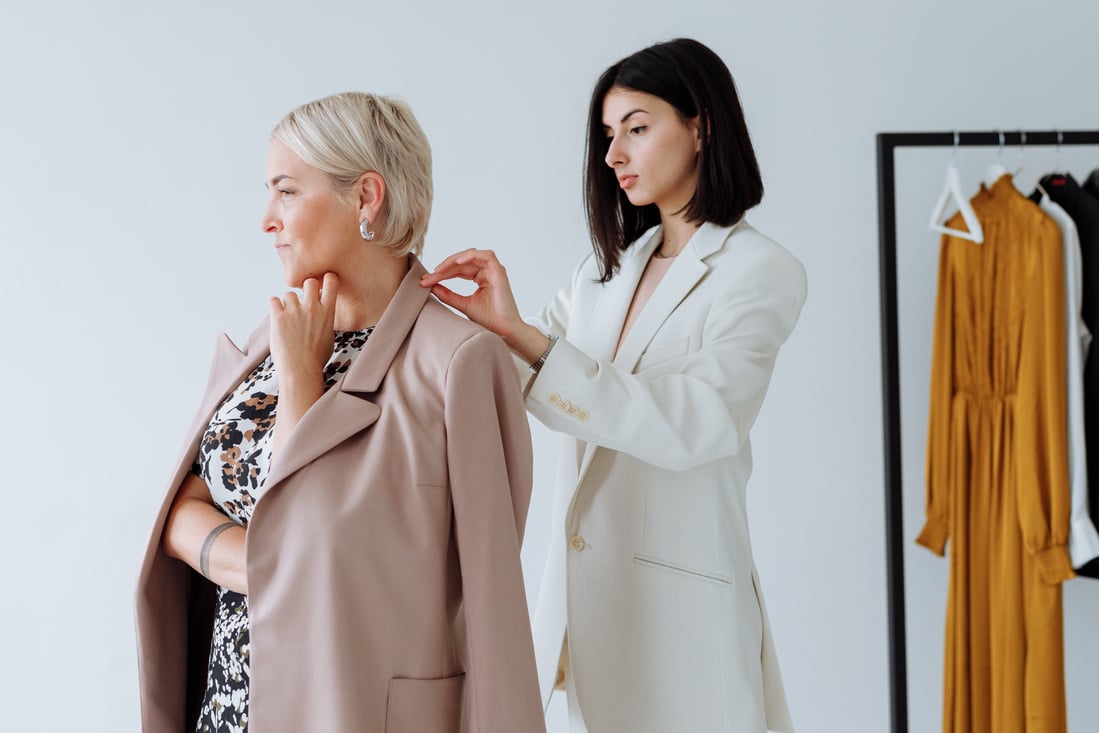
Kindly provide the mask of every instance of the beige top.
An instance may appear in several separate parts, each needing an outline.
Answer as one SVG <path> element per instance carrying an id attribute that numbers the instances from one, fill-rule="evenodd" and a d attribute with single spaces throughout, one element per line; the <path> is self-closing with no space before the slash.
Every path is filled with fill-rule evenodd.
<path id="1" fill-rule="evenodd" d="M 616 355 L 631 327 L 637 319 L 659 283 L 674 263 L 675 257 L 662 258 L 654 254 L 650 259 L 634 293 L 615 351 Z"/>

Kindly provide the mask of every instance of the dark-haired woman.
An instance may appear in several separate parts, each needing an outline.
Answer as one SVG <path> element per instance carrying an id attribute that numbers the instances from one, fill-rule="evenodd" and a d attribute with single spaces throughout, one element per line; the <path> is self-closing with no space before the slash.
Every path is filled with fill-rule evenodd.
<path id="1" fill-rule="evenodd" d="M 749 433 L 763 402 L 779 349 L 793 330 L 807 293 L 804 268 L 790 253 L 749 226 L 743 215 L 762 198 L 762 182 L 733 80 L 721 58 L 696 40 L 680 39 L 643 49 L 608 68 L 599 80 L 590 101 L 585 198 L 595 252 L 580 263 L 570 281 L 537 319 L 522 321 L 503 268 L 491 251 L 469 250 L 450 256 L 421 281 L 442 300 L 501 336 L 528 372 L 526 408 L 564 439 L 555 491 L 551 546 L 533 622 L 543 703 L 562 682 L 568 691 L 570 731 L 652 733 L 679 731 L 759 733 L 792 729 L 749 539 L 745 491 L 752 465 Z M 439 283 L 451 277 L 473 280 L 478 290 L 462 297 Z"/>

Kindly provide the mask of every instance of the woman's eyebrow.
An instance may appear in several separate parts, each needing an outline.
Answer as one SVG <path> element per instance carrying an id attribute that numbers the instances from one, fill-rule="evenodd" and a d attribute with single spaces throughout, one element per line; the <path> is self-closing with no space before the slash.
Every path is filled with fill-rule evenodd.
<path id="1" fill-rule="evenodd" d="M 269 183 L 265 183 L 265 187 L 268 187 L 276 185 L 282 181 L 287 179 L 294 180 L 293 177 L 286 174 L 279 174 L 271 179 Z"/>

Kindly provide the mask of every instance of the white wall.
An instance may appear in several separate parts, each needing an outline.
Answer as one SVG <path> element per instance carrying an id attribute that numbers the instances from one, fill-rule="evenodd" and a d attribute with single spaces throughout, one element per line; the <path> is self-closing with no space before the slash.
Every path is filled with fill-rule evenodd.
<path id="1" fill-rule="evenodd" d="M 793 3 L 693 0 L 623 3 L 564 0 L 534 8 L 488 0 L 466 2 L 156 3 L 119 0 L 94 4 L 64 1 L 5 6 L 0 15 L 0 195 L 2 354 L 0 566 L 0 728 L 16 731 L 135 731 L 138 705 L 131 605 L 138 559 L 172 463 L 202 387 L 215 332 L 244 338 L 282 284 L 270 241 L 258 230 L 268 129 L 292 106 L 329 93 L 355 88 L 401 95 L 411 103 L 434 145 L 437 200 L 425 258 L 430 266 L 458 247 L 494 246 L 510 269 L 523 310 L 534 311 L 549 297 L 587 247 L 579 189 L 586 98 L 598 72 L 623 55 L 657 40 L 691 34 L 725 57 L 739 83 L 765 177 L 768 195 L 751 219 L 805 261 L 811 300 L 776 370 L 774 386 L 755 433 L 756 465 L 751 501 L 754 540 L 795 719 L 802 731 L 879 733 L 888 729 L 874 133 L 900 129 L 1093 128 L 1099 126 L 1093 46 L 1099 13 L 1091 0 L 1065 0 L 1050 12 L 1029 2 Z M 912 278 L 903 290 L 904 376 L 925 380 L 928 355 L 920 350 L 933 292 L 934 238 L 921 228 L 938 189 L 945 152 L 928 151 L 921 186 L 904 189 L 899 220 L 911 223 Z M 912 580 L 914 731 L 936 731 L 945 561 L 910 553 Z M 1099 714 L 1099 638 L 1091 627 L 1099 609 L 1099 585 L 1081 579 L 1066 587 L 1069 705 L 1073 730 L 1091 730 Z M 524 556 L 530 585 L 537 586 L 548 528 L 552 435 L 535 425 L 539 477 Z M 922 417 L 909 413 L 905 447 L 909 535 L 918 528 Z M 1099 165 L 1099 149 L 1089 149 L 1073 162 L 1079 175 Z M 923 400 L 916 381 L 906 383 L 906 408 Z M 973 183 L 985 161 L 975 152 L 964 175 Z M 1035 152 L 1030 173 L 1052 162 L 1052 152 Z"/>

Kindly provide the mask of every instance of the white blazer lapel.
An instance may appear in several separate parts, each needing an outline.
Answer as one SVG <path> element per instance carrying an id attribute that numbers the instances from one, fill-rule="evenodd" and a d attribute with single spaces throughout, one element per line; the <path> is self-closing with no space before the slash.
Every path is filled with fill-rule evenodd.
<path id="1" fill-rule="evenodd" d="M 723 247 L 730 234 L 744 223 L 743 219 L 731 228 L 705 224 L 697 231 L 653 293 L 627 335 L 612 363 L 616 366 L 632 372 L 645 349 L 661 326 L 709 269 L 704 259 Z M 638 283 L 657 244 L 661 243 L 663 237 L 653 236 L 662 230 L 656 228 L 645 243 L 640 243 L 629 263 L 624 263 L 619 279 L 621 287 L 615 291 L 616 301 L 607 307 L 607 313 L 615 312 L 618 328 L 599 334 L 603 340 L 586 352 L 595 359 L 610 359 L 618 340 L 624 320 Z M 581 485 L 599 446 L 590 443 L 585 445 L 572 495 L 569 499 L 568 514 L 572 513 L 577 488 Z M 629 282 L 621 275 L 630 274 Z M 621 317 L 616 316 L 621 308 Z"/>
<path id="2" fill-rule="evenodd" d="M 615 366 L 632 372 L 641 355 L 665 320 L 708 271 L 708 267 L 694 253 L 690 248 L 685 248 L 656 288 L 631 327 L 613 361 Z"/>
<path id="3" fill-rule="evenodd" d="M 662 227 L 656 226 L 643 235 L 627 252 L 619 271 L 611 281 L 603 285 L 590 318 L 590 324 L 584 337 L 575 342 L 577 346 L 593 359 L 605 361 L 612 360 L 634 293 L 647 264 L 654 250 L 662 241 Z M 578 466 L 577 479 L 568 502 L 568 514 L 572 511 L 571 503 L 575 496 L 575 490 L 586 473 L 598 446 L 578 440 L 578 447 L 582 447 L 584 454 L 578 456 Z"/>
<path id="4" fill-rule="evenodd" d="M 727 227 L 719 227 L 705 223 L 691 238 L 654 291 L 623 341 L 613 361 L 614 365 L 627 371 L 633 371 L 640 357 L 664 322 L 709 270 L 704 259 L 722 247 L 731 230 Z M 629 295 L 631 301 L 638 283 L 634 282 Z M 638 266 L 643 272 L 648 261 L 647 257 Z"/>
<path id="5" fill-rule="evenodd" d="M 661 227 L 652 228 L 628 250 L 621 263 L 619 272 L 607 283 L 602 286 L 584 336 L 573 343 L 595 360 L 611 360 L 635 291 L 651 254 L 661 240 Z"/>

